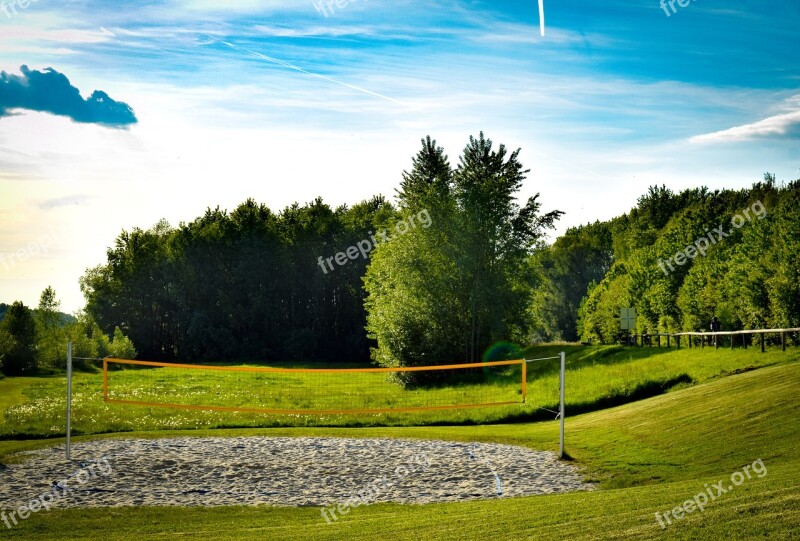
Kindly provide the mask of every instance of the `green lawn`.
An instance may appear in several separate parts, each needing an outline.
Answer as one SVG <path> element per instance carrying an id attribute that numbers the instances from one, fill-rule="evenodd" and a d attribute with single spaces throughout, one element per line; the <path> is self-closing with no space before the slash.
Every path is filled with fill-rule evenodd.
<path id="1" fill-rule="evenodd" d="M 589 350 L 574 351 L 575 373 L 599 368 L 637 373 L 639 363 L 651 361 L 654 370 L 682 370 L 699 383 L 630 404 L 567 418 L 567 451 L 600 487 L 596 492 L 465 503 L 416 506 L 383 504 L 358 508 L 338 522 L 328 526 L 315 508 L 140 508 L 71 510 L 40 513 L 13 530 L 0 531 L 0 539 L 90 539 L 102 532 L 103 539 L 351 539 L 695 539 L 795 539 L 800 537 L 800 365 L 790 352 L 703 351 L 660 353 L 637 350 L 614 354 L 598 347 L 595 354 Z M 511 443 L 539 449 L 557 448 L 557 422 L 470 426 L 365 427 L 361 428 L 308 427 L 145 432 L 126 436 L 161 437 L 177 435 L 295 435 L 428 438 Z M 761 458 L 768 473 L 751 479 L 663 530 L 654 516 L 677 507 L 720 480 L 727 482 L 731 475 Z M 0 441 L 0 454 L 48 443 Z"/>
<path id="2" fill-rule="evenodd" d="M 432 389 L 405 391 L 382 375 L 338 374 L 308 376 L 299 374 L 279 375 L 161 369 L 111 371 L 109 379 L 111 397 L 144 401 L 227 406 L 292 409 L 315 408 L 324 409 L 371 408 L 406 405 L 412 406 L 480 402 L 521 401 L 519 368 L 491 376 L 490 384 L 446 386 Z M 558 404 L 558 361 L 528 364 L 528 395 L 526 404 L 476 409 L 388 414 L 272 415 L 167 409 L 108 404 L 102 401 L 102 373 L 75 373 L 73 396 L 73 433 L 88 434 L 175 429 L 302 426 L 405 426 L 515 422 L 551 419 Z M 547 357 L 567 349 L 567 414 L 573 415 L 635 401 L 734 372 L 797 360 L 798 352 L 773 349 L 762 355 L 752 350 L 675 350 L 644 348 L 553 346 L 534 348 L 527 352 L 528 357 Z M 64 433 L 65 381 L 63 377 L 42 378 L 7 378 L 0 381 L 1 439 L 53 437 Z"/>

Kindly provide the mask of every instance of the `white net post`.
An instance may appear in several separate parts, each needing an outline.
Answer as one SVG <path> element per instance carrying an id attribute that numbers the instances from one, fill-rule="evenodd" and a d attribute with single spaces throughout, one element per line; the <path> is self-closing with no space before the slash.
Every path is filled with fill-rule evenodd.
<path id="1" fill-rule="evenodd" d="M 565 352 L 560 352 L 560 408 L 559 412 L 560 424 L 560 458 L 563 459 L 565 455 L 564 440 L 565 412 Z"/>
<path id="2" fill-rule="evenodd" d="M 67 389 L 66 412 L 66 443 L 65 447 L 66 451 L 66 460 L 70 461 L 70 448 L 71 426 L 71 401 L 72 379 L 72 341 L 68 342 L 67 359 Z"/>

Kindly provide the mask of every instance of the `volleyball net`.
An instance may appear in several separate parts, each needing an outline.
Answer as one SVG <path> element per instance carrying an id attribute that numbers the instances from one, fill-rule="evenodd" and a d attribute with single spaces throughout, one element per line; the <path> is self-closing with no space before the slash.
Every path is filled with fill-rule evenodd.
<path id="1" fill-rule="evenodd" d="M 103 363 L 103 393 L 105 402 L 140 406 L 290 415 L 359 414 L 388 413 L 504 406 L 525 403 L 527 392 L 527 363 L 524 359 L 434 366 L 386 368 L 280 368 L 257 366 L 234 366 L 179 364 L 106 358 Z"/>

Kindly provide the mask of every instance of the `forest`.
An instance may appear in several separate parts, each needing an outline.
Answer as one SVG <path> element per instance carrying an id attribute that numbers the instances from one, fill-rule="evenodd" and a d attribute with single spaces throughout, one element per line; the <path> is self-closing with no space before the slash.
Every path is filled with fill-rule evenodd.
<path id="1" fill-rule="evenodd" d="M 327 362 L 366 363 L 371 359 L 385 365 L 444 362 L 454 359 L 479 359 L 488 345 L 500 340 L 528 341 L 532 332 L 528 310 L 537 278 L 529 255 L 543 244 L 546 230 L 553 227 L 559 211 L 542 212 L 536 196 L 519 206 L 515 199 L 526 174 L 517 154 L 481 135 L 470 139 L 455 168 L 433 139 L 425 138 L 409 170 L 403 173 L 395 204 L 378 195 L 355 205 L 332 208 L 320 199 L 305 205 L 295 204 L 277 213 L 250 199 L 231 212 L 211 208 L 193 222 L 172 227 L 164 221 L 147 230 L 123 231 L 108 252 L 107 262 L 89 270 L 80 282 L 87 301 L 86 310 L 105 331 L 117 326 L 134 342 L 140 357 L 157 360 L 286 362 L 323 360 Z M 348 258 L 346 265 L 319 265 L 332 256 L 343 254 L 384 230 L 397 231 L 400 223 L 413 223 L 415 217 L 429 218 L 378 245 L 365 257 Z"/>
<path id="2" fill-rule="evenodd" d="M 800 180 L 778 183 L 770 173 L 747 189 L 713 191 L 703 187 L 674 192 L 664 186 L 651 186 L 630 211 L 611 220 L 574 227 L 550 243 L 547 237 L 563 213 L 558 210 L 544 211 L 538 195 L 520 203 L 517 196 L 528 173 L 514 152 L 481 135 L 470 138 L 454 166 L 432 138 L 423 139 L 391 202 L 379 194 L 351 206 L 331 207 L 321 199 L 275 212 L 250 198 L 232 211 L 210 208 L 194 221 L 173 226 L 163 220 L 150 228 L 122 231 L 107 252 L 107 261 L 88 269 L 80 282 L 87 307 L 69 321 L 58 315 L 55 291 L 44 290 L 39 308 L 27 315 L 21 303 L 2 307 L 11 314 L 0 323 L 0 356 L 7 366 L 54 365 L 60 342 L 68 335 L 84 344 L 83 349 L 98 356 L 110 352 L 159 361 L 283 363 L 314 362 L 408 366 L 484 360 L 494 355 L 513 355 L 516 349 L 536 342 L 573 341 L 610 344 L 620 341 L 619 309 L 634 306 L 638 315 L 636 332 L 703 330 L 715 315 L 725 330 L 800 325 L 800 288 L 798 278 L 800 246 Z M 35 343 L 24 364 L 17 361 L 24 341 Z"/>
<path id="3" fill-rule="evenodd" d="M 724 330 L 793 327 L 800 326 L 800 179 L 778 185 L 774 176 L 768 173 L 748 189 L 711 191 L 704 187 L 674 192 L 663 186 L 651 186 L 631 211 L 606 222 L 596 222 L 572 229 L 535 255 L 543 279 L 536 292 L 535 310 L 542 340 L 574 340 L 610 344 L 620 339 L 619 309 L 633 306 L 638 314 L 635 333 L 709 330 L 710 319 L 718 317 Z"/>

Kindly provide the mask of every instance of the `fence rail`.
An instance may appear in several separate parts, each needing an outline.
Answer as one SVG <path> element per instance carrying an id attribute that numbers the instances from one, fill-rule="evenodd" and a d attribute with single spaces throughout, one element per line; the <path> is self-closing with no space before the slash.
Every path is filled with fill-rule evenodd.
<path id="1" fill-rule="evenodd" d="M 675 340 L 677 348 L 681 348 L 681 338 L 686 336 L 689 348 L 697 347 L 696 337 L 700 337 L 700 347 L 704 348 L 706 344 L 710 347 L 720 348 L 722 337 L 730 337 L 730 348 L 735 347 L 735 337 L 741 336 L 740 344 L 747 349 L 749 338 L 752 346 L 752 335 L 760 335 L 760 347 L 762 352 L 766 352 L 765 335 L 770 334 L 780 335 L 782 351 L 786 351 L 786 334 L 800 333 L 800 328 L 779 328 L 777 329 L 758 329 L 731 331 L 700 332 L 660 333 L 641 333 L 640 346 L 649 345 L 654 347 L 653 338 L 655 340 L 657 347 L 661 347 L 661 338 L 666 337 L 667 347 L 671 347 L 671 340 Z M 635 346 L 638 336 L 632 335 Z"/>

